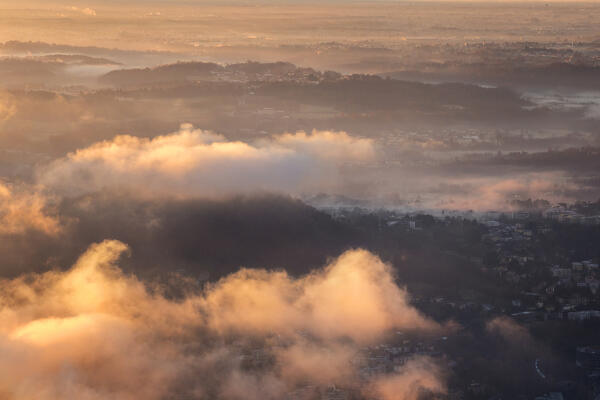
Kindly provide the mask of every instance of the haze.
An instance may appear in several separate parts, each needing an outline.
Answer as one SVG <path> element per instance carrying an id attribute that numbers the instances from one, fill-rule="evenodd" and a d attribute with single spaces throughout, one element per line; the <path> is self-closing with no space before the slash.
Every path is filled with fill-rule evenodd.
<path id="1" fill-rule="evenodd" d="M 600 3 L 594 1 L 260 1 L 4 1 L 0 1 L 0 400 L 212 399 L 237 400 L 599 399 L 600 304 Z"/>

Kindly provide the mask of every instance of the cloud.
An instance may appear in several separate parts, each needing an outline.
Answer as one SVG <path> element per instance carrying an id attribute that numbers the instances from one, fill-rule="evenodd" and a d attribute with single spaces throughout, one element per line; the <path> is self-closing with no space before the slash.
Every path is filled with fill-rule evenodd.
<path id="1" fill-rule="evenodd" d="M 303 331 L 325 340 L 349 338 L 356 342 L 371 342 L 387 331 L 393 328 L 420 329 L 434 329 L 436 325 L 422 316 L 408 304 L 407 293 L 396 285 L 390 266 L 365 250 L 347 251 L 324 269 L 300 279 L 295 279 L 282 271 L 277 272 L 244 269 L 221 280 L 210 288 L 205 307 L 210 310 L 208 323 L 214 330 L 224 333 L 231 331 L 253 334 L 265 334 L 271 332 L 290 335 L 298 331 Z"/>
<path id="2" fill-rule="evenodd" d="M 91 247 L 79 260 L 72 270 L 65 273 L 53 272 L 2 282 L 0 306 L 0 347 L 6 356 L 1 363 L 0 393 L 7 393 L 13 400 L 33 398 L 42 399 L 71 398 L 94 399 L 131 399 L 138 398 L 159 399 L 165 392 L 164 385 L 171 381 L 185 364 L 185 357 L 167 339 L 169 325 L 181 327 L 183 321 L 177 319 L 185 305 L 176 306 L 159 297 L 152 297 L 136 279 L 123 276 L 112 264 L 127 246 L 115 241 L 108 241 Z"/>
<path id="3" fill-rule="evenodd" d="M 355 138 L 344 132 L 318 131 L 314 131 L 310 136 L 304 132 L 298 132 L 294 134 L 288 133 L 273 137 L 274 142 L 285 148 L 294 149 L 297 153 L 307 154 L 312 156 L 319 160 L 325 160 L 334 161 L 340 163 L 358 161 L 368 161 L 373 159 L 375 155 L 372 140 L 363 138 Z"/>
<path id="4" fill-rule="evenodd" d="M 397 374 L 379 377 L 369 386 L 366 392 L 382 400 L 418 400 L 422 394 L 429 392 L 436 393 L 445 393 L 445 388 L 442 382 L 440 369 L 430 359 L 424 358 L 409 360 Z"/>
<path id="5" fill-rule="evenodd" d="M 39 182 L 60 191 L 72 194 L 109 188 L 124 188 L 138 193 L 171 194 L 189 196 L 214 196 L 265 191 L 297 192 L 303 190 L 315 189 L 335 183 L 340 165 L 349 162 L 363 162 L 375 158 L 372 140 L 354 138 L 342 132 L 329 132 L 315 131 L 309 135 L 303 132 L 280 135 L 254 144 L 238 141 L 230 141 L 215 133 L 194 129 L 190 124 L 183 124 L 178 132 L 169 135 L 146 139 L 129 136 L 118 136 L 112 140 L 98 143 L 69 154 L 65 158 L 57 160 L 39 173 Z"/>
<path id="6" fill-rule="evenodd" d="M 134 276 L 124 274 L 115 264 L 128 247 L 119 241 L 109 240 L 91 246 L 70 270 L 32 274 L 0 282 L 0 393 L 13 400 L 71 398 L 100 400 L 161 399 L 168 395 L 202 399 L 254 399 L 279 398 L 309 378 L 317 388 L 336 381 L 356 385 L 358 381 L 347 379 L 357 372 L 350 361 L 363 345 L 382 335 L 385 330 L 397 327 L 427 329 L 436 326 L 407 304 L 405 292 L 394 284 L 389 268 L 373 255 L 361 250 L 347 252 L 328 266 L 296 280 L 281 272 L 257 271 L 256 275 L 246 271 L 227 277 L 204 290 L 198 289 L 176 298 L 164 296 L 162 287 L 142 282 Z M 438 390 L 444 386 L 435 373 L 423 374 L 423 364 L 410 363 L 397 377 L 389 376 L 373 382 L 374 393 L 382 399 L 411 397 L 388 397 L 392 386 L 406 385 L 404 392 L 409 396 L 419 387 Z M 244 359 L 255 364 L 258 351 L 267 362 L 256 368 L 244 367 Z M 367 305 L 360 306 L 357 297 Z"/>
<path id="7" fill-rule="evenodd" d="M 581 189 L 561 173 L 547 172 L 549 173 L 534 173 L 524 174 L 515 178 L 500 178 L 486 177 L 461 179 L 448 181 L 438 187 L 439 192 L 434 200 L 434 207 L 464 210 L 470 209 L 475 210 L 513 210 L 512 200 L 544 199 L 554 202 L 571 201 L 575 199 L 568 193 Z"/>
<path id="8" fill-rule="evenodd" d="M 54 235 L 61 231 L 61 226 L 57 216 L 50 215 L 49 211 L 48 200 L 41 192 L 25 187 L 11 187 L 0 182 L 0 234 L 22 234 L 30 230 L 35 231 L 39 231 L 47 234 Z"/>
<path id="9" fill-rule="evenodd" d="M 82 8 L 77 7 L 75 6 L 71 6 L 69 9 L 80 13 L 84 15 L 91 16 L 95 16 L 97 15 L 96 10 L 93 9 L 88 7 Z"/>
<path id="10" fill-rule="evenodd" d="M 0 90 L 0 123 L 4 122 L 8 120 L 14 116 L 17 111 L 16 103 L 13 95 L 8 92 Z"/>
<path id="11" fill-rule="evenodd" d="M 231 400 L 274 400 L 283 398 L 286 393 L 286 388 L 282 381 L 272 374 L 265 374 L 261 376 L 257 376 L 252 374 L 246 373 L 240 370 L 233 370 L 219 392 L 220 398 Z"/>
<path id="12" fill-rule="evenodd" d="M 533 344 L 533 339 L 528 330 L 509 317 L 496 317 L 486 323 L 486 331 L 497 334 L 507 341 L 513 344 L 518 344 L 529 347 L 531 351 Z"/>
<path id="13" fill-rule="evenodd" d="M 292 345 L 284 348 L 277 349 L 276 356 L 281 366 L 281 372 L 283 377 L 286 381 L 302 383 L 307 381 L 322 385 L 326 385 L 332 382 L 345 383 L 349 383 L 354 377 L 354 373 L 352 361 L 358 352 L 358 349 L 352 345 L 340 343 L 328 343 L 324 345 L 300 338 L 299 340 Z"/>

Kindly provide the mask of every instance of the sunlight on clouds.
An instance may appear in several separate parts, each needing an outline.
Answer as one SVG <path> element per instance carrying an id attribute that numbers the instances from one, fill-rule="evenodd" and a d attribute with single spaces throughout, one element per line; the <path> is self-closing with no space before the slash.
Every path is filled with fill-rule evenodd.
<path id="1" fill-rule="evenodd" d="M 10 187 L 0 182 L 0 234 L 17 234 L 24 233 L 29 230 L 40 231 L 50 235 L 54 235 L 60 232 L 61 228 L 58 218 L 47 214 L 46 209 L 48 208 L 47 199 L 43 194 L 27 188 L 18 188 Z"/>
<path id="2" fill-rule="evenodd" d="M 458 187 L 462 187 L 461 193 L 455 193 L 446 196 L 442 195 L 435 206 L 451 209 L 464 210 L 499 210 L 508 211 L 514 208 L 510 201 L 516 199 L 546 199 L 553 202 L 569 202 L 575 200 L 569 196 L 569 192 L 574 192 L 582 187 L 566 177 L 564 173 L 556 172 L 522 174 L 516 178 L 492 177 L 487 177 L 449 180 L 446 184 L 454 184 Z"/>
<path id="3" fill-rule="evenodd" d="M 235 399 L 248 398 L 247 393 L 257 398 L 277 398 L 308 377 L 323 386 L 335 381 L 352 385 L 356 371 L 352 359 L 363 345 L 371 343 L 391 328 L 433 330 L 439 328 L 407 303 L 405 291 L 395 285 L 389 267 L 376 257 L 363 250 L 348 251 L 328 266 L 305 277 L 293 278 L 282 272 L 243 270 L 179 299 L 169 299 L 133 276 L 124 274 L 116 265 L 121 254 L 128 250 L 122 242 L 111 240 L 91 246 L 69 271 L 55 271 L 0 281 L 0 349 L 4 357 L 0 361 L 0 393 L 8 393 L 13 400 L 71 398 L 110 399 L 126 400 L 139 398 L 160 399 L 176 387 L 194 398 L 205 399 L 212 398 Z M 276 364 L 272 370 L 251 372 L 240 367 L 239 349 L 222 341 L 232 335 L 243 341 L 250 338 L 266 340 L 278 339 L 268 348 Z M 424 371 L 407 367 L 407 372 L 402 372 L 402 381 L 411 387 L 444 391 L 437 370 Z M 413 399 L 413 397 L 388 397 L 389 383 L 374 382 L 381 399 Z M 202 377 L 216 369 L 220 371 L 220 377 Z M 355 298 L 359 298 L 367 305 L 359 307 Z M 337 317 L 344 312 L 346 319 Z"/>
<path id="4" fill-rule="evenodd" d="M 14 97 L 8 92 L 0 90 L 0 123 L 4 122 L 8 120 L 14 116 L 17 111 L 16 102 L 15 104 Z"/>
<path id="5" fill-rule="evenodd" d="M 309 135 L 303 132 L 274 136 L 255 144 L 238 141 L 229 141 L 221 135 L 193 128 L 188 124 L 183 124 L 178 132 L 149 139 L 127 136 L 118 136 L 112 140 L 98 143 L 69 154 L 65 158 L 57 160 L 39 172 L 39 182 L 60 191 L 73 194 L 99 190 L 105 188 L 127 188 L 142 193 L 207 196 L 214 196 L 264 191 L 274 191 L 293 192 L 333 185 L 338 177 L 338 169 L 345 163 L 353 163 L 371 160 L 375 157 L 373 140 L 354 138 L 343 132 L 328 132 L 316 131 Z"/>
<path id="6" fill-rule="evenodd" d="M 377 378 L 366 392 L 373 396 L 382 400 L 418 400 L 425 390 L 436 392 L 444 392 L 444 388 L 439 378 L 440 372 L 438 367 L 430 360 L 426 358 L 417 358 L 406 363 L 398 374 L 388 376 L 384 376 Z"/>
<path id="7" fill-rule="evenodd" d="M 206 299 L 206 308 L 210 310 L 208 322 L 215 330 L 225 333 L 230 330 L 253 333 L 306 331 L 323 339 L 350 337 L 357 342 L 370 342 L 389 329 L 399 326 L 416 329 L 435 329 L 436 325 L 423 317 L 413 308 L 408 305 L 406 292 L 396 286 L 389 266 L 367 251 L 356 250 L 345 253 L 337 260 L 322 270 L 298 280 L 292 278 L 284 272 L 270 272 L 262 270 L 242 270 L 220 281 L 211 287 L 210 294 Z"/>

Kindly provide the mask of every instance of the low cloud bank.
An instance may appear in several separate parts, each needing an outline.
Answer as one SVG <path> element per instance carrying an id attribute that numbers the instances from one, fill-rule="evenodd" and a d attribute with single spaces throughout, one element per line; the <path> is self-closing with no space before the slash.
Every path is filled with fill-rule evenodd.
<path id="1" fill-rule="evenodd" d="M 516 209 L 513 201 L 517 200 L 538 199 L 544 199 L 554 203 L 563 202 L 571 203 L 577 199 L 573 194 L 582 188 L 563 174 L 556 172 L 538 173 L 523 174 L 515 178 L 493 177 L 467 178 L 450 180 L 439 185 L 435 190 L 436 194 L 432 196 L 432 207 L 460 210 L 470 210 L 485 211 L 489 210 L 508 211 Z"/>
<path id="2" fill-rule="evenodd" d="M 169 135 L 146 139 L 125 135 L 116 137 L 112 140 L 97 143 L 69 154 L 64 158 L 57 160 L 38 173 L 39 183 L 67 194 L 79 194 L 109 188 L 123 189 L 134 192 L 156 195 L 164 194 L 186 196 L 216 196 L 267 191 L 291 193 L 297 193 L 303 190 L 316 190 L 336 186 L 339 176 L 339 170 L 344 164 L 369 161 L 375 158 L 374 144 L 370 139 L 354 138 L 343 132 L 314 131 L 311 135 L 301 132 L 276 136 L 253 143 L 231 141 L 216 133 L 195 129 L 190 124 L 183 124 L 178 132 Z"/>
<path id="3" fill-rule="evenodd" d="M 391 329 L 433 331 L 440 328 L 408 305 L 406 292 L 395 284 L 390 268 L 375 256 L 363 250 L 348 251 L 324 268 L 301 278 L 293 278 L 280 271 L 242 270 L 202 289 L 192 290 L 174 299 L 166 295 L 163 286 L 145 284 L 132 275 L 125 275 L 116 265 L 121 254 L 129 250 L 125 244 L 112 240 L 92 245 L 69 271 L 28 275 L 0 282 L 0 350 L 4 356 L 0 362 L 0 393 L 8 399 L 152 399 L 172 398 L 223 399 L 275 399 L 305 388 L 308 381 L 316 394 L 336 384 L 382 400 L 414 400 L 420 391 L 444 392 L 440 370 L 427 359 L 414 359 L 394 373 L 367 379 L 359 377 L 355 360 L 362 347 L 373 343 Z"/>

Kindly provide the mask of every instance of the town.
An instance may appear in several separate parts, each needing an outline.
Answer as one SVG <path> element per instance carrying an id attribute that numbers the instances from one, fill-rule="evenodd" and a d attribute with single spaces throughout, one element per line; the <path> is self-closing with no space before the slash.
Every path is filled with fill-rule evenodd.
<path id="1" fill-rule="evenodd" d="M 448 399 L 480 399 L 531 398 L 548 400 L 571 399 L 595 399 L 600 392 L 600 339 L 596 334 L 600 326 L 600 285 L 599 250 L 600 228 L 597 202 L 550 206 L 548 202 L 537 202 L 547 206 L 543 208 L 506 212 L 439 212 L 434 216 L 417 211 L 375 209 L 355 206 L 332 206 L 321 208 L 339 221 L 371 230 L 379 241 L 392 237 L 398 239 L 399 253 L 408 253 L 407 242 L 429 249 L 430 242 L 435 242 L 448 259 L 466 266 L 460 270 L 464 282 L 475 278 L 476 287 L 460 283 L 440 296 L 441 285 L 434 277 L 403 275 L 400 268 L 401 281 L 406 283 L 413 296 L 412 301 L 419 309 L 439 320 L 456 322 L 457 327 L 442 336 L 412 338 L 409 333 L 397 332 L 387 342 L 361 351 L 353 361 L 361 365 L 361 377 L 389 373 L 416 356 L 432 357 L 450 373 Z M 489 355 L 503 352 L 502 346 L 524 346 L 521 360 L 507 359 L 507 363 L 525 370 L 499 372 L 518 376 L 513 383 L 488 369 L 478 375 L 472 371 L 478 357 L 485 359 L 485 355 L 470 354 L 470 341 L 488 347 Z M 527 337 L 519 344 L 510 343 L 516 338 L 481 338 L 492 335 L 491 321 L 499 321 L 526 327 L 532 332 L 550 336 L 553 343 L 533 344 L 537 339 Z M 323 399 L 351 399 L 357 395 L 332 382 L 330 390 L 321 394 Z M 309 385 L 290 394 L 290 399 L 303 399 Z M 527 390 L 519 391 L 519 382 L 527 382 Z M 561 362 L 557 362 L 557 355 L 548 353 L 560 351 Z M 454 284 L 444 280 L 445 289 Z M 391 260 L 399 256 L 390 251 Z"/>

